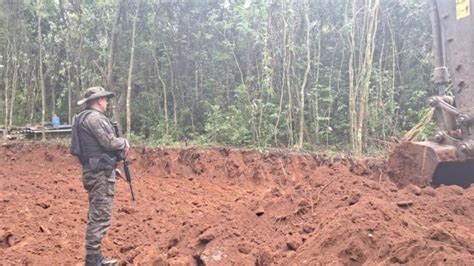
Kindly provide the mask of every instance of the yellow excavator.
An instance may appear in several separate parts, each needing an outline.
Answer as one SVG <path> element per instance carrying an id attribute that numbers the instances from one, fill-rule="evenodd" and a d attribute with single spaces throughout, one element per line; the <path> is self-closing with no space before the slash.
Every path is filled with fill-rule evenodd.
<path id="1" fill-rule="evenodd" d="M 458 185 L 465 188 L 474 183 L 474 13 L 474 0 L 431 0 L 431 12 L 434 64 L 433 83 L 438 86 L 449 86 L 452 91 L 453 96 L 432 96 L 428 101 L 434 109 L 434 119 L 440 130 L 430 140 L 421 142 L 404 142 L 397 146 L 389 157 L 389 175 L 391 180 L 401 187 L 411 183 L 420 186 Z"/>

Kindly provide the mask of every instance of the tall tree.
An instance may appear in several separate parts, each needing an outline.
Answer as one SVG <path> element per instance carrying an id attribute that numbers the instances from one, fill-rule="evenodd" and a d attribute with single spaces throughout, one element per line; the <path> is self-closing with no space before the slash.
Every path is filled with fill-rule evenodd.
<path id="1" fill-rule="evenodd" d="M 125 0 L 119 0 L 118 6 L 116 7 L 114 17 L 114 21 L 110 35 L 108 47 L 107 67 L 106 82 L 106 88 L 111 90 L 115 87 L 113 81 L 113 72 L 117 42 L 118 29 L 120 21 L 120 16 L 122 9 L 125 4 Z M 116 98 L 111 106 L 113 116 L 115 121 L 120 121 L 117 108 L 116 104 L 117 104 Z"/>
<path id="2" fill-rule="evenodd" d="M 128 74 L 127 89 L 126 111 L 127 125 L 127 138 L 129 138 L 131 133 L 131 106 L 132 84 L 133 69 L 134 61 L 135 45 L 136 31 L 136 27 L 140 5 L 140 1 L 138 1 L 136 7 L 135 13 L 133 18 L 131 19 L 133 20 L 132 25 L 132 32 L 130 54 L 130 61 Z"/>
<path id="3" fill-rule="evenodd" d="M 10 59 L 10 43 L 8 39 L 7 42 L 7 46 L 5 50 L 6 60 L 5 59 L 6 64 L 5 71 L 3 75 L 4 79 L 3 78 L 4 84 L 4 112 L 5 110 L 4 117 L 4 130 L 3 135 L 5 138 L 8 133 L 8 115 L 9 107 L 8 109 L 9 97 L 9 93 L 8 95 L 9 90 L 9 86 L 10 82 L 9 79 Z"/>
<path id="4" fill-rule="evenodd" d="M 37 31 L 38 37 L 37 35 L 38 49 L 39 57 L 38 61 L 39 67 L 38 74 L 39 84 L 41 91 L 41 107 L 42 105 L 41 114 L 42 136 L 42 140 L 45 141 L 46 106 L 46 90 L 44 81 L 43 60 L 44 54 L 44 50 L 42 32 L 42 28 L 41 24 L 42 20 L 42 1 L 38 0 L 36 13 L 37 17 Z"/>
<path id="5" fill-rule="evenodd" d="M 352 24 L 350 38 L 349 80 L 349 101 L 351 128 L 351 143 L 354 152 L 359 154 L 363 151 L 364 128 L 366 120 L 366 107 L 369 88 L 373 65 L 373 55 L 375 47 L 375 36 L 377 29 L 377 17 L 379 4 L 379 0 L 358 0 L 352 2 Z"/>
<path id="6" fill-rule="evenodd" d="M 304 16 L 306 31 L 306 43 L 305 47 L 306 53 L 306 68 L 303 77 L 303 81 L 301 85 L 300 92 L 299 109 L 300 107 L 299 114 L 299 132 L 298 147 L 301 148 L 303 147 L 304 137 L 305 115 L 304 117 L 305 111 L 305 97 L 306 93 L 305 91 L 307 84 L 308 80 L 308 76 L 311 70 L 311 44 L 310 35 L 311 37 L 312 24 L 309 18 L 308 4 L 306 0 L 304 2 Z"/>

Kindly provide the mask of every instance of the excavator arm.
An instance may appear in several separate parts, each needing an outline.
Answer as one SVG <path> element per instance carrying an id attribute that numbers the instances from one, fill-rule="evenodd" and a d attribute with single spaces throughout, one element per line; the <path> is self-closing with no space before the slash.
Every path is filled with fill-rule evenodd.
<path id="1" fill-rule="evenodd" d="M 431 18 L 432 26 L 434 66 L 433 83 L 438 86 L 451 86 L 454 97 L 444 96 L 433 96 L 428 101 L 431 106 L 435 108 L 435 120 L 440 131 L 433 136 L 429 141 L 419 142 L 405 142 L 395 148 L 389 158 L 389 175 L 392 180 L 401 187 L 411 183 L 421 186 L 432 185 L 437 186 L 443 184 L 449 185 L 454 184 L 467 187 L 474 182 L 474 16 L 473 12 L 474 0 L 429 0 L 431 4 Z"/>

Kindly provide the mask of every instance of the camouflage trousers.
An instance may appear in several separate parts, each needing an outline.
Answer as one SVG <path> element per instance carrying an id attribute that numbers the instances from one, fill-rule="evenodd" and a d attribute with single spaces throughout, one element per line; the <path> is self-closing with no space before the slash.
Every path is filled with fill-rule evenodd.
<path id="1" fill-rule="evenodd" d="M 87 191 L 89 204 L 88 217 L 85 239 L 86 254 L 99 254 L 101 250 L 101 243 L 111 224 L 113 199 L 115 194 L 115 171 L 106 171 L 102 170 L 98 171 L 93 171 L 86 166 L 83 166 L 83 172 L 82 179 L 84 187 Z"/>

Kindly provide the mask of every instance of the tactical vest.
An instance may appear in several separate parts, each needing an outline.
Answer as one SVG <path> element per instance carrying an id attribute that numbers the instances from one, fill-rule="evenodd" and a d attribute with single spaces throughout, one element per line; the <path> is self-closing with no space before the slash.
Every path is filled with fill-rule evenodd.
<path id="1" fill-rule="evenodd" d="M 100 158 L 103 154 L 107 154 L 113 157 L 115 156 L 113 152 L 108 151 L 104 149 L 88 127 L 86 125 L 84 122 L 87 118 L 92 112 L 97 112 L 99 111 L 87 109 L 80 113 L 75 117 L 74 122 L 72 136 L 71 153 L 79 158 L 83 165 L 89 163 L 89 158 Z"/>

